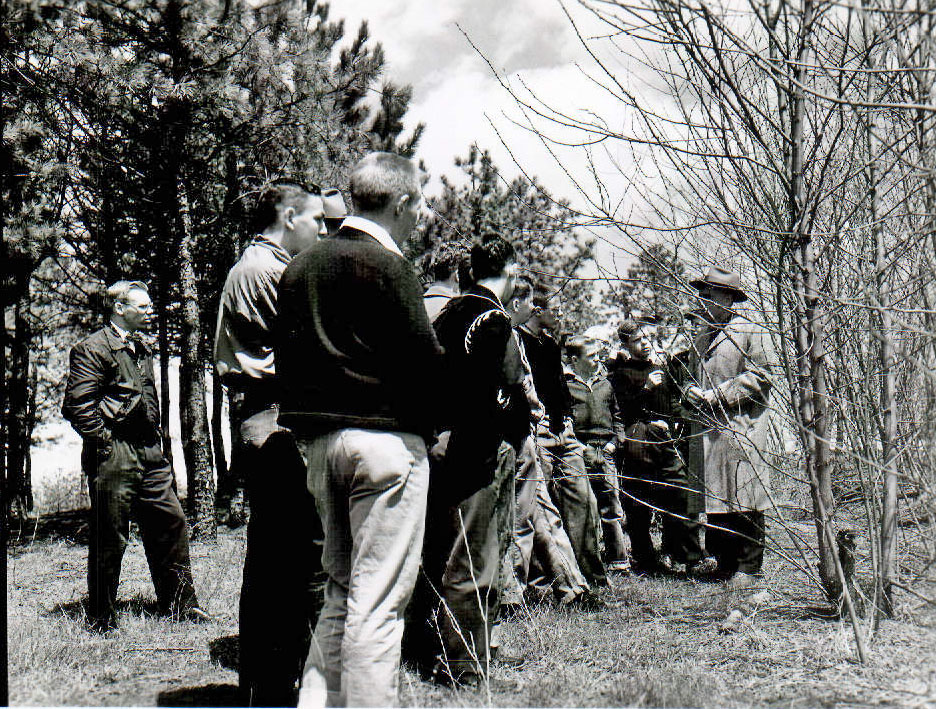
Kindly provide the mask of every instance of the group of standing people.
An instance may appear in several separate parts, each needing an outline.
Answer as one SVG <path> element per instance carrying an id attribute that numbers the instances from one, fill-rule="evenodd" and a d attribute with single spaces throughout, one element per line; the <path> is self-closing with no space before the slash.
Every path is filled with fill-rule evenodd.
<path id="1" fill-rule="evenodd" d="M 346 215 L 340 193 L 285 180 L 266 187 L 255 210 L 254 238 L 228 276 L 221 296 L 215 346 L 216 367 L 230 395 L 237 440 L 233 464 L 244 477 L 250 510 L 240 609 L 240 685 L 249 706 L 290 706 L 307 706 L 394 706 L 402 653 L 437 683 L 478 683 L 498 664 L 524 661 L 500 647 L 499 621 L 529 600 L 588 610 L 604 605 L 594 588 L 609 585 L 609 573 L 656 573 L 671 559 L 690 575 L 721 575 L 737 588 L 748 585 L 762 567 L 768 467 L 762 456 L 770 388 L 766 333 L 733 308 L 746 297 L 737 275 L 714 267 L 692 284 L 701 295 L 691 345 L 676 353 L 655 352 L 648 325 L 627 318 L 618 329 L 621 351 L 604 357 L 602 343 L 579 335 L 559 344 L 557 294 L 523 276 L 510 240 L 490 232 L 466 248 L 445 247 L 431 266 L 436 282 L 424 290 L 401 250 L 415 227 L 421 206 L 420 173 L 412 161 L 387 153 L 371 153 L 354 167 L 348 184 L 354 215 Z M 130 511 L 135 508 L 161 606 L 182 617 L 205 619 L 191 583 L 184 519 L 156 438 L 158 418 L 150 352 L 132 338 L 152 313 L 144 283 L 124 281 L 111 288 L 112 322 L 73 349 L 65 413 L 86 440 L 83 461 L 92 494 L 92 529 L 112 531 L 92 540 L 89 561 L 90 618 L 103 627 L 114 628 L 117 580 Z M 649 531 L 654 512 L 663 518 L 662 549 L 655 552 Z M 704 547 L 700 533 L 701 511 L 708 512 Z"/>

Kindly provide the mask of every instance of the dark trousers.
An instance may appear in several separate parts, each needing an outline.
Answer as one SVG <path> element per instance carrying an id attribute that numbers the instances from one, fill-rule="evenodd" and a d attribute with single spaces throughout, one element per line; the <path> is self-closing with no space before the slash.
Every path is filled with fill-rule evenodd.
<path id="1" fill-rule="evenodd" d="M 277 407 L 268 407 L 253 413 L 235 406 L 235 421 L 240 421 L 238 460 L 246 483 L 250 512 L 239 614 L 239 638 L 240 648 L 239 679 L 244 701 L 251 706 L 296 706 L 297 685 L 302 673 L 312 631 L 322 605 L 324 577 L 321 561 L 323 533 L 320 519 L 306 484 L 306 467 L 292 433 L 277 425 Z"/>
<path id="2" fill-rule="evenodd" d="M 572 544 L 578 564 L 588 583 L 597 586 L 604 586 L 608 584 L 606 572 L 600 556 L 598 537 L 599 516 L 598 505 L 591 487 L 583 458 L 584 447 L 575 437 L 570 427 L 558 435 L 541 425 L 537 433 L 537 444 L 544 476 L 551 497 L 560 511 L 565 529 Z"/>
<path id="3" fill-rule="evenodd" d="M 122 558 L 128 543 L 131 516 L 137 521 L 161 613 L 176 614 L 197 603 L 190 566 L 189 542 L 185 516 L 174 489 L 171 469 L 157 443 L 143 444 L 115 438 L 109 456 L 97 465 L 94 474 L 89 476 L 89 490 L 91 505 L 88 565 L 89 617 L 92 622 L 107 626 L 113 625 L 116 617 L 115 608 Z"/>
<path id="4" fill-rule="evenodd" d="M 671 555 L 677 563 L 693 564 L 702 559 L 703 553 L 699 542 L 698 521 L 688 518 L 686 489 L 688 485 L 683 464 L 672 446 L 660 445 L 655 454 L 656 464 L 631 461 L 625 458 L 619 464 L 619 473 L 621 477 L 622 503 L 625 512 L 627 532 L 631 540 L 633 562 L 637 568 L 653 568 L 657 562 L 651 539 L 650 530 L 653 508 L 662 509 L 662 552 Z"/>
<path id="5" fill-rule="evenodd" d="M 516 455 L 510 444 L 502 443 L 488 454 L 472 460 L 472 465 L 484 469 L 472 471 L 470 477 L 491 482 L 459 501 L 461 493 L 453 495 L 445 479 L 468 472 L 462 469 L 462 462 L 449 459 L 452 451 L 445 436 L 431 451 L 430 460 L 435 467 L 431 484 L 423 556 L 423 570 L 410 609 L 405 652 L 410 657 L 425 663 L 428 654 L 438 656 L 439 672 L 449 672 L 454 679 L 466 674 L 483 674 L 486 670 L 492 630 L 499 606 L 499 579 L 504 555 L 512 536 Z"/>
<path id="6" fill-rule="evenodd" d="M 707 552 L 717 558 L 719 570 L 728 576 L 739 571 L 748 574 L 759 574 L 762 568 L 764 553 L 765 531 L 765 514 L 761 511 L 708 514 L 705 534 Z"/>

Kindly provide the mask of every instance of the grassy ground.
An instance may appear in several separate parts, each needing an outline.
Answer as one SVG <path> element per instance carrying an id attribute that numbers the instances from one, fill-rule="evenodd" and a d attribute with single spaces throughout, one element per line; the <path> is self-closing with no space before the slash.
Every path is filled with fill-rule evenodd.
<path id="1" fill-rule="evenodd" d="M 592 614 L 541 607 L 531 608 L 506 624 L 506 646 L 525 653 L 530 661 L 520 670 L 497 669 L 490 686 L 475 690 L 446 690 L 420 681 L 414 673 L 403 672 L 400 697 L 404 706 L 898 706 L 936 706 L 936 613 L 909 595 L 902 600 L 899 618 L 885 623 L 873 642 L 868 665 L 857 665 L 850 626 L 818 617 L 813 607 L 820 602 L 793 572 L 782 570 L 771 557 L 767 568 L 771 599 L 738 634 L 722 635 L 716 630 L 726 604 L 722 586 L 676 579 L 617 579 L 614 589 L 601 592 L 611 607 Z M 84 629 L 81 603 L 85 593 L 86 546 L 82 542 L 80 517 L 21 537 L 9 555 L 8 595 L 10 703 L 17 705 L 225 706 L 234 702 L 234 647 L 244 532 L 222 531 L 217 543 L 193 545 L 194 574 L 202 603 L 217 619 L 202 626 L 175 622 L 153 616 L 153 595 L 140 543 L 135 541 L 125 557 L 121 587 L 121 630 L 114 637 L 101 637 Z"/>

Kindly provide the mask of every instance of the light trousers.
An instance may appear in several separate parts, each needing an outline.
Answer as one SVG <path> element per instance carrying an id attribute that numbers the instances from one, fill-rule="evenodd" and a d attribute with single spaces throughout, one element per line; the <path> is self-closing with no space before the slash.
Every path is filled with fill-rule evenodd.
<path id="1" fill-rule="evenodd" d="M 429 467 L 424 440 L 415 434 L 359 429 L 341 429 L 300 443 L 307 464 L 309 488 L 315 498 L 325 531 L 323 566 L 328 575 L 325 602 L 313 636 L 300 690 L 299 707 L 346 706 L 396 706 L 404 610 L 413 591 L 419 566 L 424 533 Z"/>

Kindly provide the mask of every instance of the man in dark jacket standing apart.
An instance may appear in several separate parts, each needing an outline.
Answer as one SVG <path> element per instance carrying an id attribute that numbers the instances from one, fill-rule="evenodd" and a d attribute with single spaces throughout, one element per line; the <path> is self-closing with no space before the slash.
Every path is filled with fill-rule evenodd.
<path id="1" fill-rule="evenodd" d="M 314 625 L 321 603 L 319 589 L 312 583 L 321 568 L 322 526 L 306 484 L 306 468 L 292 433 L 277 423 L 278 412 L 272 327 L 277 314 L 277 285 L 291 258 L 325 235 L 323 200 L 318 190 L 283 180 L 262 190 L 253 217 L 256 235 L 229 273 L 220 298 L 214 355 L 218 374 L 230 393 L 232 422 L 239 438 L 233 461 L 233 474 L 244 478 L 251 505 L 239 613 L 239 679 L 244 701 L 250 706 L 293 706 L 309 642 L 310 625 Z"/>
<path id="2" fill-rule="evenodd" d="M 138 281 L 118 281 L 106 291 L 112 309 L 109 324 L 73 346 L 62 414 L 83 438 L 82 470 L 87 475 L 91 505 L 88 564 L 89 620 L 94 630 L 105 631 L 117 629 L 116 602 L 122 556 L 128 544 L 131 512 L 137 519 L 161 613 L 197 621 L 210 619 L 198 606 L 190 567 L 188 533 L 184 514 L 174 489 L 171 468 L 163 454 L 159 432 L 159 407 L 154 380 L 152 354 L 137 334 L 152 321 L 152 304 L 146 284 Z"/>
<path id="3" fill-rule="evenodd" d="M 309 489 L 313 493 L 325 528 L 323 565 L 328 575 L 324 606 L 315 629 L 300 691 L 299 706 L 390 706 L 396 704 L 403 614 L 416 580 L 424 531 L 429 468 L 425 439 L 436 425 L 442 354 L 424 308 L 420 283 L 400 250 L 417 222 L 421 200 L 419 177 L 414 162 L 388 152 L 365 155 L 351 173 L 350 190 L 355 216 L 346 218 L 335 236 L 318 242 L 293 259 L 280 280 L 275 358 L 281 390 L 280 422 L 295 432 L 307 463 Z"/>

